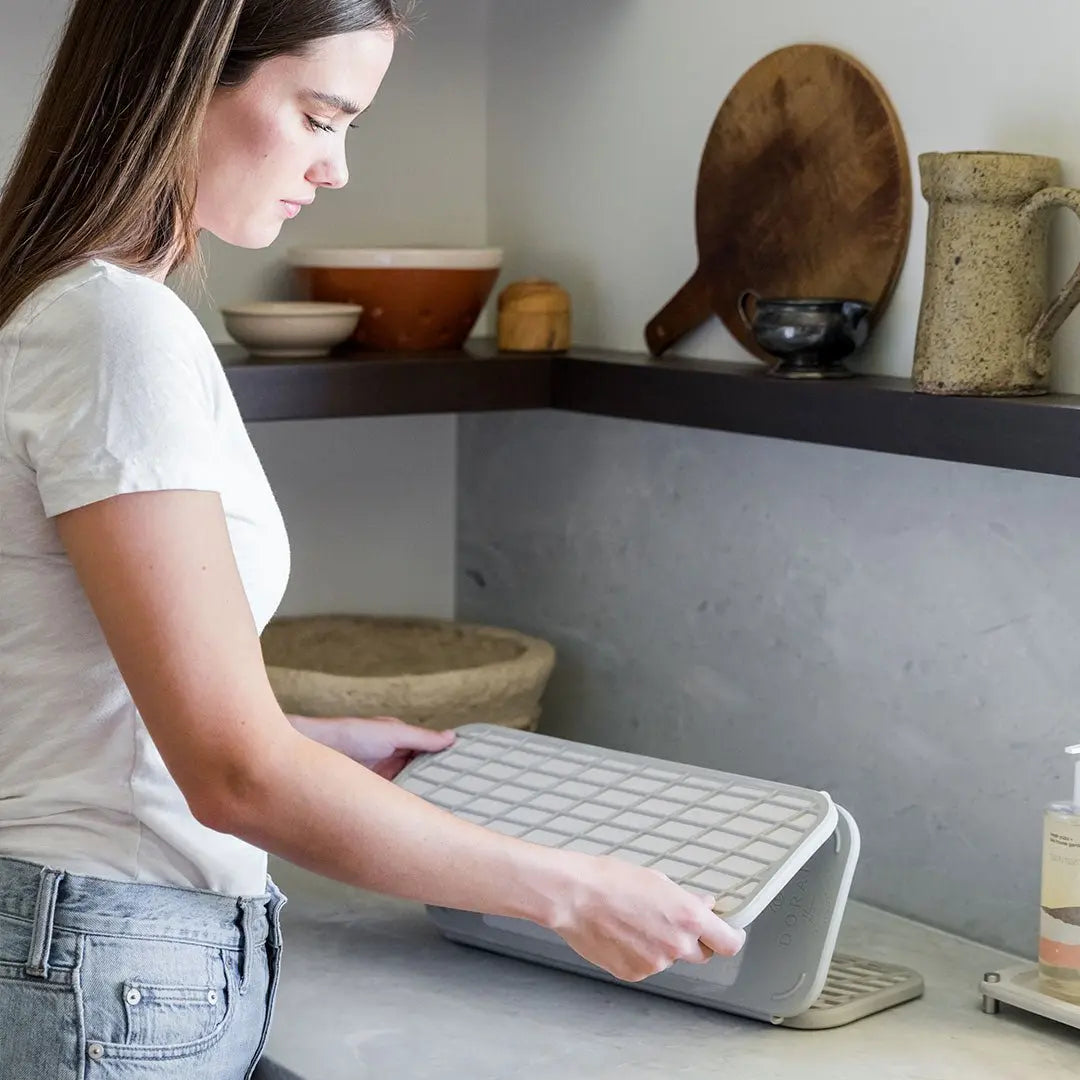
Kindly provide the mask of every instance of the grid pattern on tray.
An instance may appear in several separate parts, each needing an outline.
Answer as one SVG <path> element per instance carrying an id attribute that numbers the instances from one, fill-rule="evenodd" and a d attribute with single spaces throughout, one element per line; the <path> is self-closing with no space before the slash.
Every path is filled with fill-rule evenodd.
<path id="1" fill-rule="evenodd" d="M 612 855 L 656 869 L 685 886 L 716 897 L 716 911 L 727 915 L 743 907 L 780 868 L 827 816 L 832 805 L 824 794 L 543 736 L 483 725 L 460 728 L 456 745 L 438 755 L 415 760 L 398 780 L 403 787 L 464 819 L 536 843 L 599 855 Z"/>
<path id="2" fill-rule="evenodd" d="M 817 1000 L 805 1012 L 782 1020 L 783 1026 L 808 1030 L 835 1028 L 922 996 L 924 987 L 922 976 L 912 969 L 844 954 L 834 954 L 823 991 Z"/>
<path id="3" fill-rule="evenodd" d="M 918 979 L 918 975 L 908 968 L 841 954 L 834 954 L 825 985 L 821 994 L 811 1007 L 812 1010 L 825 1010 L 847 1006 L 857 999 L 880 993 L 910 983 L 913 977 Z"/>

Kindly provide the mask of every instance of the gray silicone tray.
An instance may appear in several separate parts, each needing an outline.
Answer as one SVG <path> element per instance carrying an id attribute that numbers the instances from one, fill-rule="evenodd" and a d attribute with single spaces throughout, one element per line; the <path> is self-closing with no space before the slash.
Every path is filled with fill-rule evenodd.
<path id="1" fill-rule="evenodd" d="M 615 856 L 654 868 L 686 887 L 716 897 L 716 910 L 732 925 L 745 928 L 767 907 L 793 875 L 836 829 L 838 813 L 828 794 L 715 771 L 489 725 L 459 727 L 456 745 L 437 756 L 417 759 L 398 777 L 401 786 L 466 819 L 541 845 Z"/>
<path id="2" fill-rule="evenodd" d="M 714 957 L 707 965 L 678 964 L 632 988 L 792 1027 L 815 1029 L 839 1026 L 921 994 L 921 977 L 908 969 L 843 956 L 830 965 L 859 850 L 859 832 L 851 816 L 822 793 L 487 725 L 459 727 L 458 740 L 450 750 L 414 761 L 397 779 L 403 787 L 463 818 L 538 843 L 618 857 L 655 867 L 685 885 L 718 897 L 717 908 L 728 921 L 747 928 L 747 943 L 737 958 Z M 558 935 L 527 921 L 431 906 L 428 912 L 442 932 L 454 941 L 612 982 L 617 981 L 573 952 Z"/>

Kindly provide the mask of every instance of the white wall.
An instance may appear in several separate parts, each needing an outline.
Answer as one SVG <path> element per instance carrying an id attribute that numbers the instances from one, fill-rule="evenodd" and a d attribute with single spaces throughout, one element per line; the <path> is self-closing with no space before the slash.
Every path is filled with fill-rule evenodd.
<path id="1" fill-rule="evenodd" d="M 30 117 L 33 103 L 43 81 L 43 70 L 47 53 L 51 52 L 67 6 L 65 0 L 36 0 L 32 5 L 16 0 L 0 0 L 0 93 L 5 106 L 0 113 L 0 172 L 6 173 Z"/>
<path id="2" fill-rule="evenodd" d="M 327 612 L 452 615 L 454 610 L 456 479 L 455 419 L 443 417 L 403 417 L 254 424 L 249 430 L 273 486 L 288 527 L 293 551 L 293 569 L 280 614 Z"/>
<path id="3" fill-rule="evenodd" d="M 1054 154 L 1064 161 L 1066 179 L 1080 186 L 1080 137 L 1074 104 L 1080 97 L 1080 72 L 1074 45 L 1080 30 L 1080 7 L 1068 0 L 910 0 L 901 4 L 868 4 L 860 0 L 676 0 L 593 0 L 589 2 L 500 0 L 492 8 L 490 147 L 490 214 L 492 238 L 517 254 L 508 270 L 552 273 L 570 286 L 576 303 L 579 341 L 641 350 L 643 327 L 697 265 L 692 210 L 701 150 L 717 109 L 738 77 L 760 57 L 783 45 L 806 41 L 833 45 L 854 54 L 878 76 L 895 104 L 914 159 L 922 151 L 988 149 Z M 922 279 L 926 208 L 913 172 L 917 202 L 909 256 L 894 302 L 864 360 L 865 369 L 907 375 L 910 371 Z M 1069 323 L 1058 341 L 1058 386 L 1080 392 L 1080 315 Z M 745 354 L 716 320 L 679 347 L 681 352 L 732 359 Z M 1076 226 L 1062 214 L 1058 275 L 1064 280 L 1067 260 L 1080 260 Z"/>
<path id="4" fill-rule="evenodd" d="M 206 239 L 209 273 L 207 296 L 186 296 L 215 341 L 228 341 L 216 307 L 244 299 L 288 297 L 291 288 L 284 255 L 292 244 L 486 243 L 486 61 L 489 0 L 457 0 L 452 4 L 426 3 L 413 38 L 404 38 L 377 102 L 350 137 L 350 186 L 326 194 L 284 229 L 278 243 L 263 252 L 232 249 L 211 238 Z M 329 609 L 446 615 L 453 611 L 455 423 L 453 416 L 253 425 L 252 434 L 287 518 L 294 549 L 294 572 L 283 610 L 294 613 Z M 6 106 L 0 114 L 0 169 L 6 172 L 29 117 L 50 46 L 58 33 L 67 7 L 61 0 L 0 0 L 0 91 Z"/>

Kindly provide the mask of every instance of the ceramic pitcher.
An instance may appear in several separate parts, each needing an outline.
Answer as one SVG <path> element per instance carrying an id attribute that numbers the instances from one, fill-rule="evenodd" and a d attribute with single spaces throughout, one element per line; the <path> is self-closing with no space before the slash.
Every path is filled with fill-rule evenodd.
<path id="1" fill-rule="evenodd" d="M 926 269 L 913 372 L 915 389 L 929 393 L 966 395 L 1030 395 L 1048 392 L 1051 339 L 1080 300 L 1080 269 L 1052 302 L 1048 304 L 1048 234 L 1052 206 L 1066 205 L 1080 215 L 1080 191 L 1060 186 L 1061 165 L 1055 157 L 979 152 L 920 155 L 919 161 L 923 193 L 929 204 Z"/>

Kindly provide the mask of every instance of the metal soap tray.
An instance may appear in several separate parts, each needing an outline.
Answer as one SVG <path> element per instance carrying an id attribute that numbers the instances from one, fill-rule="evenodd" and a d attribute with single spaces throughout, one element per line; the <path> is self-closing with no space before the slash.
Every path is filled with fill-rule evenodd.
<path id="1" fill-rule="evenodd" d="M 622 985 L 777 1024 L 803 1028 L 834 1027 L 921 995 L 922 979 L 911 969 L 833 954 L 859 851 L 859 833 L 852 816 L 824 793 L 485 724 L 459 727 L 455 744 L 446 751 L 414 760 L 396 779 L 402 787 L 467 820 L 541 845 L 612 856 L 655 868 L 686 887 L 717 898 L 715 910 L 733 925 L 747 930 L 747 943 L 736 958 L 713 958 L 707 965 L 679 964 L 642 982 Z M 580 957 L 555 934 L 528 921 L 430 906 L 427 910 L 441 931 L 451 940 L 608 981 L 618 981 Z"/>

